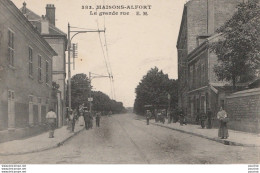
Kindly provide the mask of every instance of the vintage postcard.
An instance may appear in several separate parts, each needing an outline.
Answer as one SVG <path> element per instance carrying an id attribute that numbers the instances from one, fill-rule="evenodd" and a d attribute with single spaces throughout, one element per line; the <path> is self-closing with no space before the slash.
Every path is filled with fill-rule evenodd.
<path id="1" fill-rule="evenodd" d="M 0 0 L 0 162 L 2 171 L 26 171 L 26 164 L 172 164 L 249 164 L 245 171 L 258 172 L 260 139 L 260 77 L 259 73 L 260 61 L 259 51 L 260 39 L 260 7 L 259 0 L 82 0 Z"/>

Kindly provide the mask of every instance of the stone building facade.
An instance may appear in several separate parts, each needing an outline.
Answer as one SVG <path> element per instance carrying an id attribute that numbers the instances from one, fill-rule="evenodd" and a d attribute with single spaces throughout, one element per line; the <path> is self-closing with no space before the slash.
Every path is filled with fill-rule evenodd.
<path id="1" fill-rule="evenodd" d="M 52 58 L 58 54 L 54 51 L 50 46 L 40 35 L 35 29 L 34 27 L 13 3 L 9 0 L 1 0 L 0 3 L 0 130 L 12 129 L 38 125 L 45 122 L 45 116 L 49 106 L 50 106 L 50 102 L 52 86 Z"/>
<path id="2" fill-rule="evenodd" d="M 47 4 L 46 7 L 46 14 L 41 16 L 38 15 L 31 10 L 26 7 L 26 3 L 23 3 L 23 7 L 20 9 L 30 22 L 34 25 L 37 30 L 41 35 L 49 44 L 55 51 L 58 55 L 53 58 L 52 73 L 52 77 L 54 82 L 56 82 L 59 86 L 59 90 L 61 92 L 57 95 L 59 104 L 57 104 L 56 111 L 58 115 L 59 119 L 59 126 L 62 126 L 64 121 L 65 121 L 66 99 L 66 82 L 65 84 L 66 78 L 66 54 L 65 52 L 67 48 L 67 35 L 55 26 L 55 13 L 56 7 L 52 4 Z"/>
<path id="3" fill-rule="evenodd" d="M 203 93 L 202 97 L 194 96 L 196 97 L 190 96 L 191 91 L 203 88 L 211 88 L 207 85 L 210 83 L 216 83 L 216 86 L 221 85 L 219 81 L 217 81 L 211 67 L 210 69 L 207 63 L 211 62 L 211 66 L 218 62 L 216 56 L 212 55 L 209 56 L 209 52 L 206 45 L 202 45 L 209 37 L 214 36 L 216 30 L 224 24 L 233 14 L 236 9 L 236 6 L 244 0 L 231 0 L 227 1 L 223 0 L 189 0 L 184 6 L 183 14 L 177 43 L 178 57 L 178 70 L 179 90 L 178 103 L 179 107 L 183 109 L 186 115 L 193 116 L 195 108 L 199 108 L 203 110 L 207 109 L 207 101 L 205 102 L 207 95 Z M 190 105 L 191 100 L 195 100 L 194 105 Z M 223 95 L 220 93 L 216 93 L 215 89 L 211 90 L 218 95 Z M 196 48 L 196 52 L 193 52 L 193 55 L 189 55 L 195 50 Z M 195 76 L 192 76 L 191 73 L 194 73 Z M 193 59 L 194 55 L 197 57 Z M 198 51 L 200 53 L 197 55 Z"/>

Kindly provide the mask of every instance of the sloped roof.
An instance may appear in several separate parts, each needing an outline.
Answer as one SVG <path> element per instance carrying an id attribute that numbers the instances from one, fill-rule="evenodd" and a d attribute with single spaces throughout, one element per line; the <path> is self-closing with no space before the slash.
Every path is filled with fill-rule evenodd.
<path id="1" fill-rule="evenodd" d="M 9 11 L 14 15 L 18 17 L 20 21 L 24 21 L 23 25 L 28 29 L 28 31 L 32 33 L 32 36 L 36 38 L 46 49 L 47 50 L 54 56 L 57 56 L 57 54 L 53 49 L 39 33 L 34 28 L 31 22 L 28 21 L 28 20 L 15 5 L 11 0 L 0 0 L 3 4 L 4 5 L 8 6 Z"/>
<path id="2" fill-rule="evenodd" d="M 27 8 L 22 7 L 20 10 L 23 12 L 25 12 L 24 14 L 27 18 L 37 29 L 40 34 L 41 32 L 41 23 L 42 17 L 38 15 L 31 10 Z M 53 24 L 49 23 L 49 34 L 47 35 L 64 36 L 66 37 L 66 33 L 65 33 L 55 26 Z"/>

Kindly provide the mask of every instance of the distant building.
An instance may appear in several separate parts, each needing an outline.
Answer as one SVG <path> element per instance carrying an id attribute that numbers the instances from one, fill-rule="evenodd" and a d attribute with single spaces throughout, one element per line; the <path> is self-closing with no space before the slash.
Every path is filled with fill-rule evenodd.
<path id="1" fill-rule="evenodd" d="M 50 45 L 55 51 L 57 54 L 53 60 L 52 71 L 52 75 L 53 81 L 60 85 L 59 86 L 60 96 L 58 94 L 58 102 L 56 110 L 58 117 L 63 117 L 59 119 L 59 125 L 60 127 L 63 123 L 65 119 L 66 101 L 66 86 L 65 82 L 66 76 L 66 56 L 65 52 L 67 48 L 67 35 L 55 26 L 55 13 L 56 7 L 52 4 L 47 4 L 46 7 L 46 15 L 39 16 L 32 11 L 26 7 L 26 3 L 23 3 L 23 7 L 20 9 L 22 12 L 33 25 L 41 35 Z"/>
<path id="2" fill-rule="evenodd" d="M 244 0 L 191 0 L 184 5 L 183 15 L 177 43 L 178 57 L 178 72 L 179 90 L 178 103 L 179 107 L 183 109 L 185 113 L 192 121 L 194 118 L 195 111 L 205 111 L 210 105 L 216 109 L 221 105 L 224 105 L 225 99 L 222 99 L 222 94 L 229 92 L 229 88 L 222 87 L 226 84 L 222 81 L 218 81 L 213 71 L 213 67 L 217 62 L 217 57 L 209 52 L 207 45 L 209 41 L 216 37 L 214 34 L 216 30 L 225 23 L 228 19 L 232 17 L 237 5 Z M 216 94 L 217 98 L 212 97 L 212 92 Z"/>
<path id="3" fill-rule="evenodd" d="M 58 55 L 51 47 L 21 12 L 10 0 L 1 0 L 0 3 L 0 130 L 20 128 L 37 125 L 45 122 L 45 116 L 50 104 L 52 85 L 52 65 L 53 61 L 52 58 Z"/>

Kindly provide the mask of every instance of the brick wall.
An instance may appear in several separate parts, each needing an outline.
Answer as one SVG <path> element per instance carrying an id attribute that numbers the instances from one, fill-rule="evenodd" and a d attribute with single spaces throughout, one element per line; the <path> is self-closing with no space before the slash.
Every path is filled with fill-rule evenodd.
<path id="1" fill-rule="evenodd" d="M 233 129 L 250 132 L 260 133 L 259 128 L 260 108 L 260 88 L 256 88 L 258 89 L 252 89 L 239 92 L 233 94 L 226 98 L 226 108 L 228 115 L 229 116 L 231 120 L 229 124 L 229 127 Z"/>

